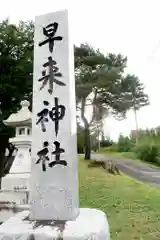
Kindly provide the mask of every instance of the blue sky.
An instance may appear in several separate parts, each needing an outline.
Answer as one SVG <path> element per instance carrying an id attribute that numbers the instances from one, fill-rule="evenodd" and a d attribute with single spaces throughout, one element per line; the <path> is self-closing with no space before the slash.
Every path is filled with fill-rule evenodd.
<path id="1" fill-rule="evenodd" d="M 94 3 L 90 0 L 58 0 L 57 2 L 52 0 L 43 1 L 31 0 L 24 1 L 20 0 L 6 0 L 1 3 L 0 14 L 0 19 L 2 20 L 8 17 L 12 23 L 16 23 L 20 20 L 34 20 L 35 16 L 58 10 L 67 8 L 70 10 L 72 18 L 72 28 L 74 40 L 76 44 L 83 42 L 87 42 L 100 49 L 105 53 L 110 52 L 118 53 L 120 52 L 128 57 L 128 66 L 125 73 L 137 74 L 146 87 L 146 91 L 149 95 L 151 104 L 138 112 L 138 117 L 139 127 L 144 128 L 149 127 L 154 127 L 160 124 L 160 112 L 159 108 L 160 98 L 160 70 L 160 16 L 159 12 L 160 0 L 99 0 Z M 105 124 L 105 132 L 109 134 L 112 138 L 116 139 L 119 133 L 128 134 L 131 129 L 135 129 L 135 124 L 133 112 L 129 112 L 126 120 L 118 122 L 111 117 L 106 119 Z"/>

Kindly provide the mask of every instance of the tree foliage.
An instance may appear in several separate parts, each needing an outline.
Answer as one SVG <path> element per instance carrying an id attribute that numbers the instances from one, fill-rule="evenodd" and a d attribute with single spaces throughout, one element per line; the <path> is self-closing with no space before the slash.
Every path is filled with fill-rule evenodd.
<path id="1" fill-rule="evenodd" d="M 20 101 L 26 99 L 31 100 L 32 87 L 33 59 L 33 38 L 34 26 L 32 22 L 28 22 L 26 23 L 21 21 L 18 26 L 13 25 L 9 23 L 7 19 L 0 24 L 0 107 L 1 111 L 0 128 L 0 142 L 4 144 L 0 144 L 0 171 L 0 177 L 4 175 L 5 157 L 4 159 L 5 148 L 12 149 L 8 141 L 9 136 L 13 134 L 12 130 L 4 126 L 3 121 L 4 119 L 8 118 L 10 114 L 17 111 L 20 105 Z M 6 141 L 3 140 L 6 139 Z"/>
<path id="2" fill-rule="evenodd" d="M 28 23 L 20 22 L 18 26 L 13 25 L 9 23 L 7 19 L 0 24 L 0 84 L 0 97 L 1 109 L 3 118 L 7 118 L 13 111 L 16 111 L 19 106 L 20 101 L 26 97 L 27 99 L 32 91 L 32 84 L 33 62 L 33 23 L 31 22 Z"/>
<path id="3" fill-rule="evenodd" d="M 75 48 L 75 62 L 76 70 L 75 74 L 76 78 L 77 101 L 81 107 L 80 108 L 82 121 L 84 122 L 85 130 L 85 158 L 90 160 L 90 132 L 89 128 L 92 123 L 96 118 L 97 115 L 96 110 L 102 106 L 105 107 L 107 114 L 110 113 L 114 116 L 124 118 L 127 111 L 133 107 L 137 109 L 148 104 L 148 95 L 144 94 L 144 88 L 137 77 L 129 75 L 124 76 L 124 70 L 127 64 L 127 58 L 119 54 L 117 55 L 109 53 L 107 56 L 103 55 L 99 50 L 96 50 L 87 44 L 82 44 L 81 46 Z M 88 102 L 93 106 L 93 112 L 92 117 L 90 123 L 85 116 L 86 105 L 88 105 Z M 91 97 L 90 98 L 89 102 L 87 97 Z"/>

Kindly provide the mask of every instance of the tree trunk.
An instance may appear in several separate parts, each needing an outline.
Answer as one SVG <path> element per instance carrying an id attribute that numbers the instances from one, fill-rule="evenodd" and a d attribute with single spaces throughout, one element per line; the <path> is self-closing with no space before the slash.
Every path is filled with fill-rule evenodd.
<path id="1" fill-rule="evenodd" d="M 105 141 L 104 128 L 104 121 L 105 120 L 101 119 L 101 137 L 102 139 L 100 140 Z"/>
<path id="2" fill-rule="evenodd" d="M 90 134 L 90 130 L 88 125 L 85 126 L 85 131 L 84 132 L 85 136 L 84 141 L 85 139 L 84 143 L 85 141 L 85 159 L 87 160 L 91 159 L 91 149 Z"/>
<path id="3" fill-rule="evenodd" d="M 100 151 L 100 130 L 98 125 L 97 128 L 97 135 L 98 147 L 98 151 Z"/>
<path id="4" fill-rule="evenodd" d="M 138 125 L 137 112 L 135 106 L 134 109 L 134 114 L 135 118 L 136 130 L 136 145 L 138 145 Z"/>
<path id="5" fill-rule="evenodd" d="M 1 190 L 1 185 L 2 177 L 4 173 L 4 151 L 1 147 L 0 149 L 0 188 Z"/>
<path id="6" fill-rule="evenodd" d="M 4 177 L 5 163 L 5 150 L 8 144 L 8 138 L 9 140 L 8 136 L 4 135 L 1 135 L 0 138 L 0 144 L 1 142 L 0 147 L 0 190 L 1 188 L 1 182 L 3 175 Z"/>
<path id="7" fill-rule="evenodd" d="M 85 157 L 83 157 L 87 160 L 91 159 L 91 148 L 90 133 L 89 124 L 84 114 L 85 114 L 85 105 L 86 99 L 84 98 L 82 98 L 82 104 L 81 113 L 81 117 L 84 123 L 84 129 L 85 127 L 84 134 L 84 149 Z"/>
<path id="8" fill-rule="evenodd" d="M 101 133 L 102 141 L 102 142 L 105 141 L 104 130 L 102 130 L 102 135 Z"/>

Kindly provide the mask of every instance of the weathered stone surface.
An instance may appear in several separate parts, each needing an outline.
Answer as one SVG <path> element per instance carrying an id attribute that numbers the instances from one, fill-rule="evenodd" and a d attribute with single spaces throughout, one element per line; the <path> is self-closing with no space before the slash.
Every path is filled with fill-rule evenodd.
<path id="1" fill-rule="evenodd" d="M 28 204 L 29 198 L 29 191 L 27 190 L 20 190 L 10 191 L 12 190 L 4 191 L 0 190 L 0 203 L 3 202 L 7 202 L 5 201 L 11 202 L 15 202 L 17 204 Z"/>
<path id="2" fill-rule="evenodd" d="M 21 205 L 10 202 L 6 202 L 4 203 L 0 202 L 0 223 L 7 221 L 10 217 L 12 217 L 16 214 L 25 210 L 29 210 L 29 207 L 31 206 L 27 205 Z"/>
<path id="3" fill-rule="evenodd" d="M 34 69 L 33 92 L 32 144 L 31 197 L 31 213 L 30 218 L 34 220 L 47 220 L 51 219 L 58 220 L 74 220 L 77 216 L 79 212 L 78 183 L 77 150 L 76 117 L 75 85 L 74 74 L 74 62 L 73 45 L 70 38 L 69 29 L 68 11 L 61 11 L 36 17 L 35 23 L 34 52 Z M 48 35 L 52 35 L 50 44 L 47 36 L 44 33 L 46 30 Z M 49 46 L 55 43 L 51 52 Z M 45 44 L 39 45 L 45 40 Z M 63 40 L 55 40 L 58 38 Z M 55 38 L 53 42 L 51 41 Z"/>
<path id="4" fill-rule="evenodd" d="M 95 209 L 89 209 L 80 209 L 80 213 L 75 221 L 65 221 L 67 222 L 59 221 L 32 221 L 32 222 L 28 220 L 29 211 L 24 211 L 18 214 L 11 218 L 0 226 L 0 240 L 4 239 L 9 240 L 17 239 L 24 240 L 51 240 L 55 239 L 55 240 L 59 239 L 68 240 L 109 240 L 110 236 L 109 235 L 109 228 L 107 219 L 105 215 L 102 211 Z"/>

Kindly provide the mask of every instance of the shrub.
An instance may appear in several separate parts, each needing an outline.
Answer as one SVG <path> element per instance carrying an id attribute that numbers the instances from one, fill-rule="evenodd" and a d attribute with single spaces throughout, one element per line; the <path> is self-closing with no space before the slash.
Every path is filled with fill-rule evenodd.
<path id="1" fill-rule="evenodd" d="M 146 144 L 139 144 L 136 148 L 135 146 L 135 151 L 136 155 L 138 158 L 147 162 L 150 162 L 155 163 L 160 165 L 160 160 L 159 162 L 160 156 L 160 146 L 157 145 L 153 143 L 154 144 L 150 144 L 144 143 Z"/>
<path id="2" fill-rule="evenodd" d="M 100 145 L 103 149 L 103 147 L 107 147 L 112 146 L 113 142 L 112 140 L 108 139 L 106 140 L 104 140 L 100 142 Z"/>
<path id="3" fill-rule="evenodd" d="M 118 150 L 118 148 L 117 143 L 113 143 L 112 146 L 109 147 L 104 150 L 112 152 L 117 152 Z"/>
<path id="4" fill-rule="evenodd" d="M 127 138 L 129 137 L 125 137 L 121 135 L 120 136 L 118 140 L 117 147 L 117 151 L 120 152 L 127 152 L 131 151 L 132 147 L 133 149 L 133 144 L 131 140 L 132 139 Z"/>

